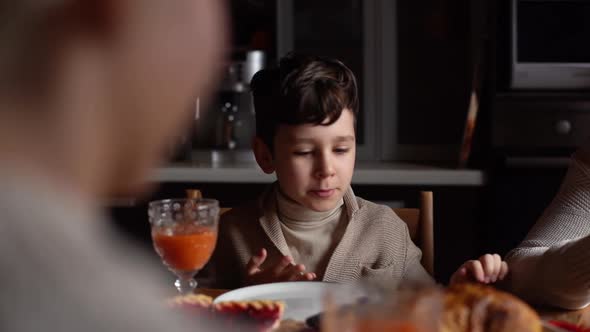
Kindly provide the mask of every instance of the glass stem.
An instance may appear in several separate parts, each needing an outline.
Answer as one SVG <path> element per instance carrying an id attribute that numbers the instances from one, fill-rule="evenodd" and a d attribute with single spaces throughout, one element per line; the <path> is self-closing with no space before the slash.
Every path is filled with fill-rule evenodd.
<path id="1" fill-rule="evenodd" d="M 178 277 L 174 284 L 179 292 L 184 295 L 188 294 L 193 292 L 197 285 L 197 281 L 193 278 L 194 274 L 194 272 L 189 274 L 181 274 L 177 275 Z"/>

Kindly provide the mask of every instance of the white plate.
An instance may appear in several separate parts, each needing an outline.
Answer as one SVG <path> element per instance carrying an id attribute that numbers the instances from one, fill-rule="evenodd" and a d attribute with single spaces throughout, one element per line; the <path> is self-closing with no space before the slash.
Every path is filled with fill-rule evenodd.
<path id="1" fill-rule="evenodd" d="M 292 319 L 300 321 L 304 321 L 309 317 L 321 312 L 324 295 L 329 290 L 336 290 L 340 288 L 343 291 L 337 291 L 337 298 L 335 301 L 339 304 L 345 304 L 352 303 L 362 296 L 359 294 L 352 294 L 350 288 L 335 283 L 315 282 L 282 282 L 245 287 L 225 293 L 215 299 L 214 303 L 229 301 L 260 300 L 279 300 L 284 301 L 286 305 L 283 319 Z M 349 296 L 342 296 L 343 293 L 350 294 Z"/>

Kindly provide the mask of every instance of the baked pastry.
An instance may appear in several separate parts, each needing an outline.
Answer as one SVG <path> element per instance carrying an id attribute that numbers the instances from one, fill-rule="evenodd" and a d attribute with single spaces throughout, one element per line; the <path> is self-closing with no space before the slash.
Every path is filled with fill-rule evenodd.
<path id="1" fill-rule="evenodd" d="M 177 308 L 185 310 L 190 313 L 191 312 L 206 312 L 210 310 L 212 303 L 212 298 L 208 296 L 200 294 L 190 294 L 188 295 L 179 295 L 174 297 L 167 300 L 166 304 L 171 308 L 177 309 Z"/>
<path id="2" fill-rule="evenodd" d="M 214 304 L 213 307 L 216 312 L 222 314 L 227 319 L 236 320 L 246 324 L 254 325 L 255 329 L 259 331 L 269 331 L 279 326 L 284 311 L 285 305 L 283 301 L 259 300 L 254 300 L 250 301 L 227 301 Z"/>
<path id="3" fill-rule="evenodd" d="M 541 332 L 542 328 L 539 316 L 530 306 L 511 294 L 478 284 L 463 283 L 449 287 L 444 293 L 444 309 L 442 315 L 441 332 L 507 332 L 511 331 L 528 332 Z"/>

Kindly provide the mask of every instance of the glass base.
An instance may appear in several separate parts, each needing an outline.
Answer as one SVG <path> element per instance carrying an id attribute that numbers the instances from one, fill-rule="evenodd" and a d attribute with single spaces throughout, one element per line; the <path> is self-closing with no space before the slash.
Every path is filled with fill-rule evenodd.
<path id="1" fill-rule="evenodd" d="M 193 292 L 197 285 L 197 281 L 193 278 L 189 279 L 190 280 L 177 279 L 174 284 L 179 292 L 184 295 L 189 294 Z"/>
<path id="2" fill-rule="evenodd" d="M 192 293 L 197 286 L 197 282 L 194 278 L 198 271 L 199 270 L 184 272 L 180 271 L 173 271 L 177 278 L 174 284 L 179 292 L 183 295 Z"/>

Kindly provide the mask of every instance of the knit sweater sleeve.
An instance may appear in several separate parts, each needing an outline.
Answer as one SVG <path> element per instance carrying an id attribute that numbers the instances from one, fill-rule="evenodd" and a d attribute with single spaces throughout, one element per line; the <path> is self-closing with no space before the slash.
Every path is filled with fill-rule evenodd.
<path id="1" fill-rule="evenodd" d="M 411 240 L 409 236 L 406 236 L 406 254 L 404 274 L 402 279 L 402 283 L 421 285 L 434 285 L 435 283 L 434 279 L 424 268 L 420 261 L 422 255 L 420 250 Z"/>
<path id="2" fill-rule="evenodd" d="M 571 165 L 558 193 L 522 243 L 505 257 L 510 267 L 510 276 L 506 285 L 509 289 L 523 298 L 533 303 L 549 305 L 570 309 L 577 309 L 590 305 L 590 166 L 580 159 L 580 153 L 577 153 L 572 160 Z"/>

